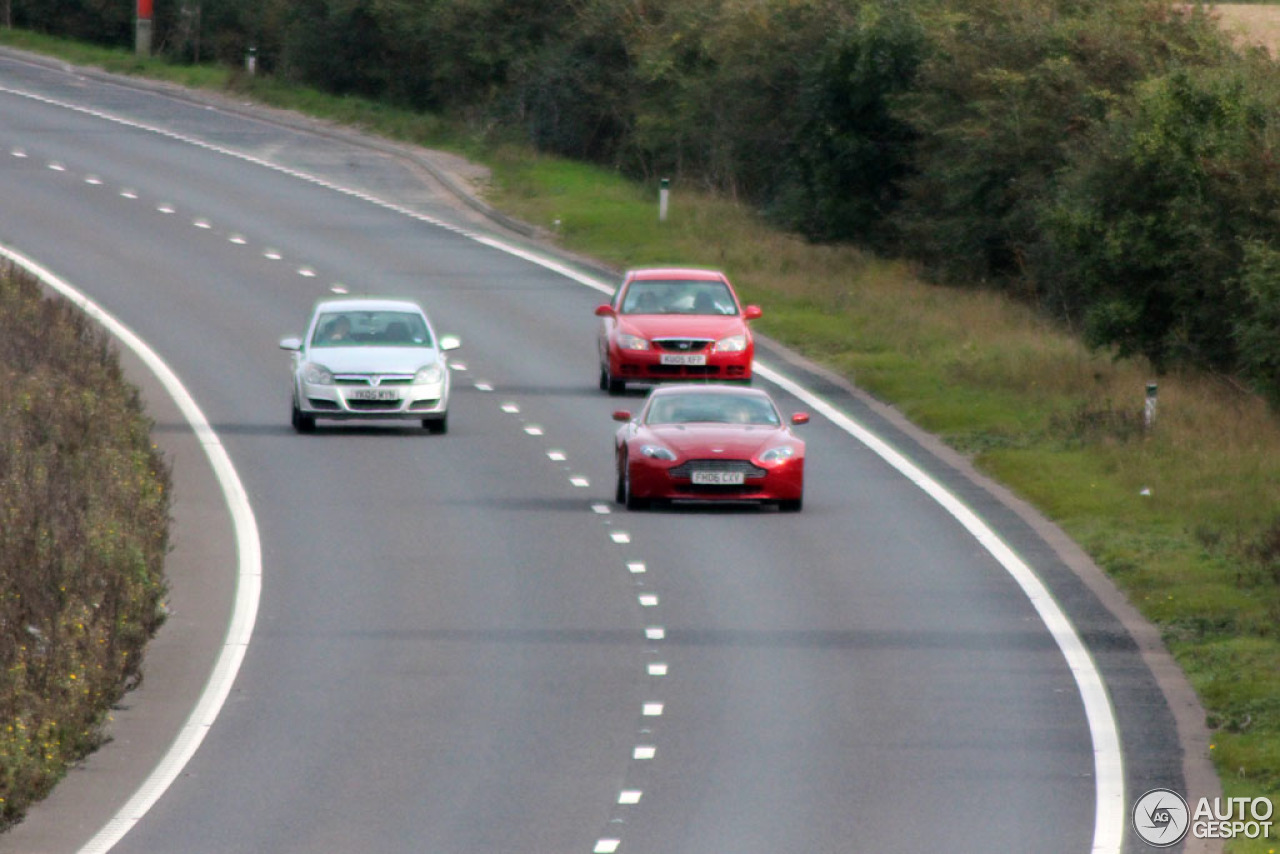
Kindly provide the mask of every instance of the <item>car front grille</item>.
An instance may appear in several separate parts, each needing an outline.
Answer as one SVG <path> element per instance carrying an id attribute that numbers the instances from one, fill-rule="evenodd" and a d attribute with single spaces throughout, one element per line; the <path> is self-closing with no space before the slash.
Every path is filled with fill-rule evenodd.
<path id="1" fill-rule="evenodd" d="M 387 401 L 353 400 L 348 399 L 347 404 L 348 408 L 354 411 L 387 411 L 385 412 L 398 411 L 401 407 L 403 401 L 397 400 Z"/>
<path id="2" fill-rule="evenodd" d="M 679 478 L 691 478 L 694 470 L 725 472 L 742 472 L 745 478 L 751 479 L 765 477 L 768 471 L 755 465 L 748 460 L 728 459 L 703 459 L 688 461 L 678 466 L 668 469 L 668 476 Z"/>
<path id="3" fill-rule="evenodd" d="M 720 366 L 710 365 L 668 365 L 652 364 L 643 366 L 624 363 L 621 367 L 623 376 L 684 377 L 711 377 L 720 375 L 721 371 Z M 731 365 L 730 372 L 734 371 Z M 740 368 L 737 373 L 742 373 Z"/>
<path id="4" fill-rule="evenodd" d="M 349 386 L 399 386 L 412 384 L 413 376 L 400 374 L 341 374 L 334 377 L 335 384 Z"/>
<path id="5" fill-rule="evenodd" d="M 653 343 L 659 348 L 666 351 L 684 353 L 693 353 L 700 352 L 709 347 L 712 342 L 708 339 L 666 338 L 664 339 L 654 339 Z"/>

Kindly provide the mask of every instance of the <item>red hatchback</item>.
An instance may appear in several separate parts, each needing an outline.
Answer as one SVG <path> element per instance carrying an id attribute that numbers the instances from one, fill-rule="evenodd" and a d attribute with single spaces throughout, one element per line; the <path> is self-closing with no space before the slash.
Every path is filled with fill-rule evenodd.
<path id="1" fill-rule="evenodd" d="M 760 316 L 762 311 L 755 305 L 742 306 L 724 273 L 710 270 L 675 268 L 629 270 L 610 304 L 598 306 L 595 313 L 603 319 L 598 340 L 601 390 L 620 395 L 629 381 L 650 383 L 698 379 L 750 382 L 752 375 L 754 344 L 747 322 Z"/>
<path id="2" fill-rule="evenodd" d="M 613 418 L 626 423 L 616 433 L 614 446 L 617 471 L 616 500 L 630 509 L 640 509 L 659 499 L 712 500 L 775 502 L 783 511 L 800 511 L 803 502 L 805 446 L 784 423 L 774 402 L 764 390 L 720 385 L 680 385 L 655 389 L 637 418 L 620 409 Z M 808 423 L 807 413 L 792 414 L 791 425 Z"/>

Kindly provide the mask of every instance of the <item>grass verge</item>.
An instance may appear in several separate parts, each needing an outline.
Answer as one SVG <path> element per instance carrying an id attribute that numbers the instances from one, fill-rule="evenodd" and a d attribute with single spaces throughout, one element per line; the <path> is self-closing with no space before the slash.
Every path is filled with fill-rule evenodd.
<path id="1" fill-rule="evenodd" d="M 465 153 L 493 169 L 492 203 L 508 213 L 556 232 L 564 247 L 621 266 L 668 262 L 725 268 L 748 299 L 766 307 L 758 329 L 846 376 L 973 457 L 977 465 L 1020 493 L 1066 529 L 1111 574 L 1145 615 L 1156 623 L 1207 708 L 1213 756 L 1228 797 L 1280 794 L 1280 420 L 1261 401 L 1219 378 L 1191 373 L 1159 377 L 1159 411 L 1153 430 L 1142 427 L 1144 388 L 1154 377 L 1149 364 L 1094 351 L 1024 307 L 983 290 L 935 287 L 920 280 L 908 265 L 878 259 L 848 247 L 815 246 L 767 228 L 749 209 L 676 185 L 667 223 L 657 221 L 657 188 L 640 186 L 606 170 L 539 156 L 520 146 L 500 144 L 436 117 L 409 114 L 357 99 L 324 96 L 226 70 L 194 72 L 118 52 L 64 53 L 64 43 L 45 39 L 17 43 L 12 32 L 0 40 L 99 67 L 217 89 L 231 88 L 272 105 L 350 124 L 396 139 Z M 1275 852 L 1275 840 L 1233 843 L 1232 852 Z"/>

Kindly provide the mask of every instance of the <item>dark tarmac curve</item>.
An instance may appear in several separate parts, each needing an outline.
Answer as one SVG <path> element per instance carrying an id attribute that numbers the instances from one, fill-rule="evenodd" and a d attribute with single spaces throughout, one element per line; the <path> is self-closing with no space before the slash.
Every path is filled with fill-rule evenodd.
<path id="1" fill-rule="evenodd" d="M 804 428 L 811 462 L 804 512 L 687 508 L 628 514 L 612 504 L 611 400 L 594 387 L 595 290 L 405 212 L 500 234 L 415 166 L 342 137 L 255 119 L 249 110 L 114 83 L 0 52 L 0 240 L 74 284 L 150 343 L 189 388 L 232 458 L 252 504 L 262 539 L 263 589 L 253 640 L 222 714 L 175 783 L 113 850 L 117 852 L 761 852 L 1089 852 L 1095 821 L 1093 750 L 1077 685 L 1052 638 L 1008 573 L 932 500 L 825 417 Z M 1155 786 L 1212 795 L 1191 698 L 1146 626 L 1121 624 L 1133 615 L 1058 534 L 884 407 L 767 345 L 764 358 L 879 433 L 968 503 L 1043 579 L 1086 642 L 1111 693 L 1124 751 L 1125 820 L 1134 797 Z M 149 652 L 144 686 L 124 699 L 110 743 L 0 841 L 0 851 L 75 852 L 112 816 L 163 753 L 207 678 L 232 599 L 235 553 L 225 509 L 197 443 L 152 382 L 147 395 L 177 478 L 173 615 Z M 288 426 L 287 358 L 276 346 L 334 286 L 420 298 L 440 330 L 462 336 L 450 432 L 325 424 L 312 436 L 296 436 Z M 110 113 L 217 147 L 216 151 L 14 92 Z M 254 162 L 264 160 L 403 207 L 395 210 Z M 805 408 L 791 394 L 771 388 L 785 411 Z M 1147 850 L 1126 829 L 1124 851 Z"/>

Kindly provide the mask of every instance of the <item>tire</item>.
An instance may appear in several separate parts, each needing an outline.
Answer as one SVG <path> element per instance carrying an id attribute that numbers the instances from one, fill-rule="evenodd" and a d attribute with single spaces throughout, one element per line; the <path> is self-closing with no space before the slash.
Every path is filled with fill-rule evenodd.
<path id="1" fill-rule="evenodd" d="M 430 433 L 436 435 L 443 435 L 447 433 L 448 429 L 448 418 L 447 414 L 437 419 L 423 419 L 423 427 Z"/>
<path id="2" fill-rule="evenodd" d="M 625 393 L 625 381 L 616 379 L 610 375 L 607 366 L 601 365 L 599 384 L 601 389 L 605 391 L 611 396 L 619 396 Z"/>
<path id="3" fill-rule="evenodd" d="M 625 456 L 619 469 L 619 477 L 616 495 L 617 500 L 629 510 L 645 510 L 651 505 L 649 500 L 636 497 L 631 490 L 629 471 L 629 465 Z"/>
<path id="4" fill-rule="evenodd" d="M 316 422 L 315 417 L 304 413 L 303 414 L 295 402 L 292 407 L 291 422 L 296 432 L 301 433 L 311 433 L 315 431 Z"/>
<path id="5" fill-rule="evenodd" d="M 798 512 L 802 510 L 803 504 L 803 498 L 778 501 L 778 508 L 780 512 Z"/>

